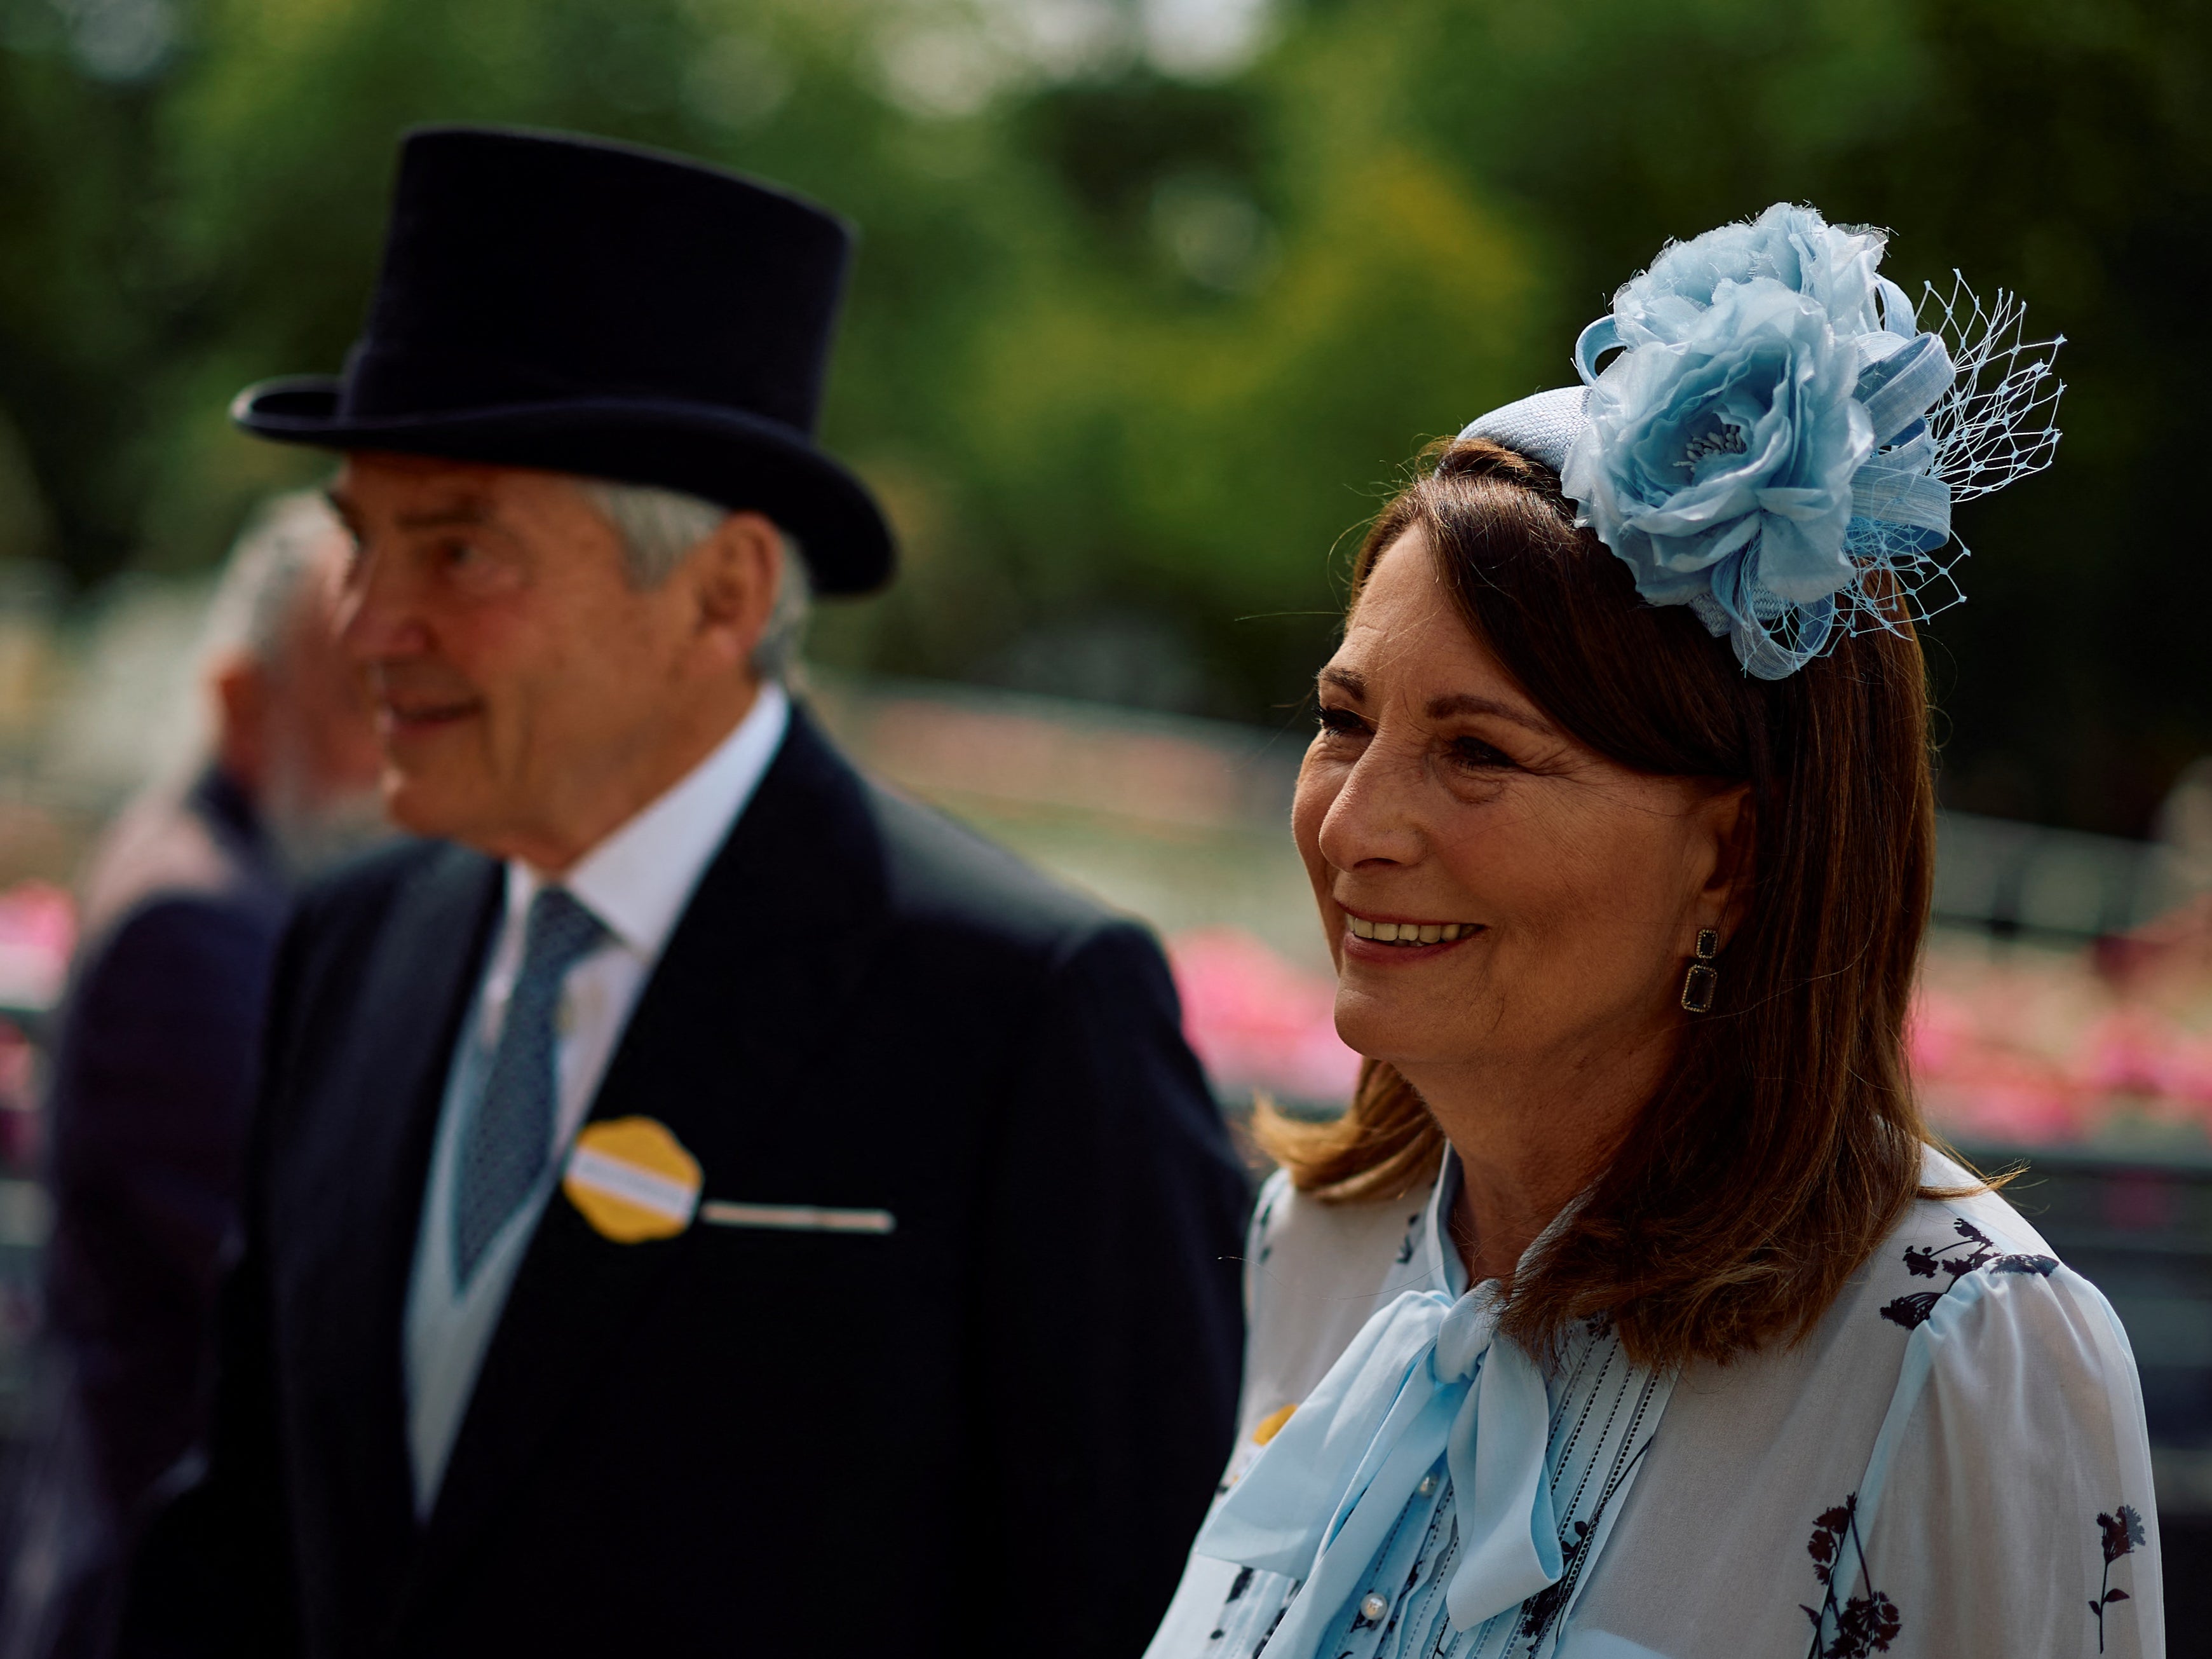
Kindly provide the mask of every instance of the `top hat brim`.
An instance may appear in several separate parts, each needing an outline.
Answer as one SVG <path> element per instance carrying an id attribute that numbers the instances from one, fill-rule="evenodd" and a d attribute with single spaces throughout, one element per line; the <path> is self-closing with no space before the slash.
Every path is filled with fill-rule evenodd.
<path id="1" fill-rule="evenodd" d="M 544 470 L 680 491 L 740 510 L 761 511 L 798 540 L 817 592 L 851 595 L 873 591 L 889 580 L 895 561 L 893 538 L 878 505 L 859 480 L 793 427 L 739 410 L 672 399 L 596 395 L 375 417 L 341 413 L 341 381 L 314 375 L 265 381 L 241 392 L 230 411 L 238 426 L 264 439 L 339 450 L 377 450 Z"/>

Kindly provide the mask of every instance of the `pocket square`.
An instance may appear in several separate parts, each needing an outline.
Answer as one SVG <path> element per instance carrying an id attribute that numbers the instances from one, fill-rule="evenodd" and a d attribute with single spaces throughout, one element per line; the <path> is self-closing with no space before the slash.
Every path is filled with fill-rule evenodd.
<path id="1" fill-rule="evenodd" d="M 738 1203 L 722 1200 L 708 1200 L 698 1205 L 697 1220 L 707 1224 L 742 1229 L 878 1235 L 887 1235 L 896 1230 L 896 1217 L 886 1210 Z"/>

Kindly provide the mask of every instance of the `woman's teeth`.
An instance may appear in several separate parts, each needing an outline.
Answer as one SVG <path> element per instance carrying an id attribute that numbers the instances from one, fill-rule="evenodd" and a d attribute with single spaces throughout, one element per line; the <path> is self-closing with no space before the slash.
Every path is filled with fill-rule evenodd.
<path id="1" fill-rule="evenodd" d="M 1476 930 L 1476 924 L 1374 922 L 1355 916 L 1346 915 L 1346 927 L 1355 936 L 1380 942 L 1409 946 L 1425 945 L 1453 941 Z"/>

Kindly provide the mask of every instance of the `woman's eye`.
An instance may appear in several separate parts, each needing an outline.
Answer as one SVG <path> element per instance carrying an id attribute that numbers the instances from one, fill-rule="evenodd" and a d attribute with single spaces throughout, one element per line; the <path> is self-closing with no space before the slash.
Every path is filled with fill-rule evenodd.
<path id="1" fill-rule="evenodd" d="M 1452 744 L 1452 753 L 1455 759 L 1470 768 L 1486 771 L 1510 768 L 1515 764 L 1510 756 L 1494 747 L 1474 738 L 1462 736 Z"/>
<path id="2" fill-rule="evenodd" d="M 1319 711 L 1317 720 L 1322 732 L 1337 735 L 1358 735 L 1364 731 L 1364 723 L 1357 714 L 1347 709 L 1324 707 Z"/>

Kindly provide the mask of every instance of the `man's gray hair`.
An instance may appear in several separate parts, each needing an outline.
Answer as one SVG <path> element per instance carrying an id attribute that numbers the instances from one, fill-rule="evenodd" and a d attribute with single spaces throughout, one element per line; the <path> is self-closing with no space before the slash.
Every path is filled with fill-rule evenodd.
<path id="1" fill-rule="evenodd" d="M 731 509 L 698 497 L 664 488 L 580 478 L 574 480 L 584 498 L 614 527 L 623 546 L 629 579 L 636 589 L 649 589 L 665 582 L 694 548 L 714 532 L 731 514 Z M 751 669 L 764 680 L 787 680 L 796 668 L 812 596 L 805 564 L 795 540 L 779 530 L 783 552 L 782 572 L 768 621 L 750 657 Z"/>
<path id="2" fill-rule="evenodd" d="M 299 491 L 272 497 L 259 509 L 235 542 L 210 604 L 201 652 L 207 662 L 240 654 L 264 668 L 280 668 L 287 631 L 306 584 L 336 555 L 346 533 L 324 497 L 318 491 Z"/>

